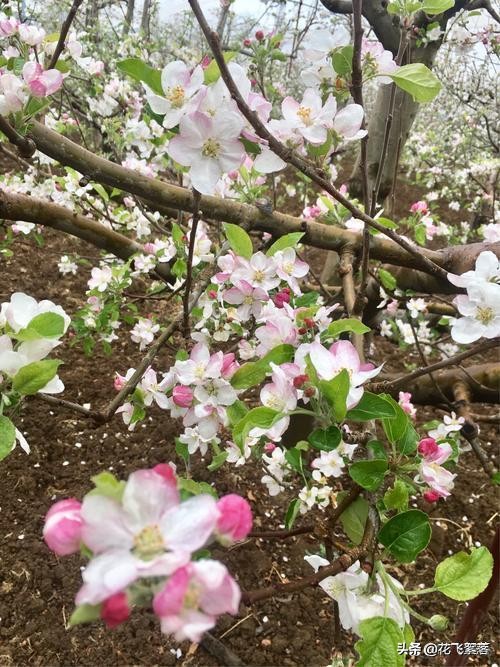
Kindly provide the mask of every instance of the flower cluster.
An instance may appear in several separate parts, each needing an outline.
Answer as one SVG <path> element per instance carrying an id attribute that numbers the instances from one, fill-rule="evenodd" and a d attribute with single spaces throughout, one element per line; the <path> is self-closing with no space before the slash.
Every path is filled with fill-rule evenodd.
<path id="1" fill-rule="evenodd" d="M 94 478 L 96 488 L 85 496 L 82 503 L 75 499 L 62 500 L 52 506 L 46 516 L 43 534 L 49 548 L 62 557 L 82 550 L 91 557 L 82 574 L 83 584 L 76 597 L 76 609 L 71 622 L 76 623 L 102 618 L 110 628 L 128 619 L 133 607 L 151 607 L 160 620 L 162 631 L 174 635 L 177 640 L 199 641 L 203 633 L 214 626 L 218 616 L 224 613 L 237 614 L 240 598 L 240 588 L 222 563 L 208 558 L 195 559 L 196 552 L 215 541 L 227 546 L 246 537 L 252 527 L 252 517 L 249 505 L 242 497 L 232 494 L 224 496 L 219 500 L 208 494 L 195 495 L 183 501 L 173 465 L 159 464 L 152 469 L 139 470 L 130 475 L 127 482 L 120 482 L 107 472 Z"/>
<path id="2" fill-rule="evenodd" d="M 70 318 L 61 307 L 48 300 L 37 301 L 32 297 L 20 292 L 12 294 L 10 300 L 0 304 L 0 404 L 3 409 L 12 409 L 16 407 L 23 396 L 33 394 L 39 391 L 51 394 L 61 393 L 65 387 L 57 374 L 58 361 L 46 359 L 53 349 L 59 345 L 61 336 L 66 332 L 70 322 Z M 21 433 L 5 415 L 1 427 L 5 432 L 4 446 L 0 449 L 0 459 L 5 456 L 14 448 L 16 439 L 28 454 L 30 447 Z"/>
<path id="3" fill-rule="evenodd" d="M 448 280 L 454 285 L 466 289 L 467 295 L 459 295 L 454 299 L 454 303 L 462 317 L 452 319 L 451 337 L 458 343 L 465 344 L 471 343 L 483 337 L 492 339 L 500 335 L 500 263 L 493 251 L 483 251 L 477 258 L 474 271 L 468 271 L 460 275 L 448 274 Z"/>
<path id="4" fill-rule="evenodd" d="M 360 562 L 357 561 L 346 570 L 334 576 L 326 577 L 319 584 L 328 596 L 337 602 L 338 606 L 340 622 L 343 628 L 359 635 L 359 624 L 365 619 L 381 616 L 393 619 L 402 628 L 409 623 L 409 614 L 403 605 L 399 596 L 395 591 L 404 591 L 403 587 L 399 581 L 384 572 L 383 578 L 378 572 L 373 578 L 361 567 Z M 331 565 L 329 561 L 317 555 L 303 557 L 314 569 L 316 573 L 320 567 Z"/>
<path id="5" fill-rule="evenodd" d="M 201 64 L 192 69 L 179 59 L 164 67 L 161 76 L 161 91 L 154 91 L 146 85 L 146 97 L 152 110 L 163 117 L 163 125 L 167 130 L 179 126 L 179 133 L 170 140 L 167 147 L 168 155 L 178 164 L 188 168 L 192 186 L 204 194 L 213 194 L 222 176 L 239 169 L 247 157 L 243 139 L 252 141 L 257 147 L 254 168 L 263 174 L 283 169 L 287 164 L 269 149 L 268 145 L 255 134 L 237 108 L 221 78 L 206 84 Z M 361 106 L 352 103 L 338 111 L 335 97 L 330 94 L 324 103 L 319 91 L 313 86 L 306 90 L 301 102 L 286 96 L 281 105 L 282 119 L 270 119 L 272 105 L 259 93 L 252 91 L 252 84 L 241 65 L 231 62 L 228 67 L 241 95 L 248 105 L 268 127 L 271 132 L 287 145 L 305 153 L 308 145 L 319 146 L 332 139 L 331 151 L 339 141 L 357 139 L 366 133 L 360 129 L 364 114 Z"/>

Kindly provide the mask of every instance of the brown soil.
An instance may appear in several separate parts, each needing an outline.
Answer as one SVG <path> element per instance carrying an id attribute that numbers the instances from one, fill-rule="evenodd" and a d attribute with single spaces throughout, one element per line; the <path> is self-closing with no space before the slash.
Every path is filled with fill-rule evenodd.
<path id="1" fill-rule="evenodd" d="M 73 598 L 80 584 L 80 560 L 77 556 L 58 560 L 41 541 L 43 518 L 52 501 L 69 496 L 81 497 L 89 488 L 89 477 L 107 468 L 123 478 L 136 469 L 171 460 L 181 466 L 172 442 L 179 426 L 163 412 L 151 410 L 151 417 L 133 433 L 127 432 L 119 417 L 98 428 L 84 418 L 66 410 L 55 409 L 34 398 L 17 421 L 33 449 L 28 457 L 18 447 L 1 465 L 3 482 L 0 503 L 0 665 L 81 666 L 168 665 L 216 666 L 222 663 L 202 647 L 182 643 L 180 659 L 174 655 L 177 645 L 161 634 L 153 614 L 137 613 L 124 625 L 110 632 L 98 623 L 68 630 L 65 626 L 73 608 Z M 335 644 L 332 602 L 317 589 L 243 608 L 239 618 L 223 617 L 213 633 L 248 666 L 325 667 L 339 651 L 346 659 L 353 656 L 354 637 Z M 456 488 L 451 498 L 437 507 L 433 516 L 442 528 L 414 567 L 393 568 L 403 583 L 412 571 L 411 582 L 431 585 L 437 557 L 478 543 L 489 545 L 493 536 L 497 502 L 496 494 L 472 455 L 462 457 Z M 89 270 L 82 267 L 76 276 L 61 277 L 56 267 L 60 254 L 74 252 L 96 256 L 95 251 L 72 239 L 45 232 L 46 244 L 42 250 L 24 240 L 16 246 L 15 258 L 3 265 L 1 300 L 20 289 L 37 298 L 51 298 L 73 314 L 82 301 Z M 251 541 L 215 555 L 222 558 L 246 590 L 312 573 L 302 558 L 307 551 L 314 552 L 315 544 L 307 535 L 280 542 Z M 138 348 L 129 342 L 128 332 L 123 330 L 110 358 L 98 349 L 89 359 L 66 343 L 59 350 L 65 363 L 61 371 L 68 399 L 102 408 L 113 395 L 113 372 L 123 372 L 139 358 Z M 194 479 L 215 481 L 218 493 L 244 489 L 254 509 L 256 528 L 275 529 L 282 524 L 288 498 L 269 499 L 260 484 L 261 471 L 254 461 L 241 468 L 226 467 L 214 473 L 207 472 L 203 461 L 196 457 L 192 472 Z M 454 624 L 465 608 L 438 595 L 419 600 L 419 610 L 426 615 L 440 612 L 449 616 L 453 626 L 439 636 L 415 621 L 414 628 L 419 641 L 452 641 Z M 477 641 L 491 641 L 495 652 L 498 626 L 493 607 Z M 378 347 L 378 357 L 391 360 L 391 369 L 402 369 L 402 353 L 387 342 Z M 496 430 L 484 424 L 481 436 L 489 455 L 496 451 Z M 156 368 L 166 368 L 169 363 L 168 350 L 159 359 Z M 438 411 L 426 410 L 424 421 L 438 415 Z M 492 412 L 486 406 L 474 406 L 475 412 Z M 474 664 L 487 664 L 481 659 Z"/>

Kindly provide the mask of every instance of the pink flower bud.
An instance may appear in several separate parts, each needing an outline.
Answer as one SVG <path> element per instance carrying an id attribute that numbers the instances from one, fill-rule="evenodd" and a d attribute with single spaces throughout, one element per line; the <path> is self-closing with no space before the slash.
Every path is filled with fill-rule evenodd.
<path id="1" fill-rule="evenodd" d="M 432 438 L 428 437 L 421 440 L 418 445 L 418 451 L 422 456 L 426 458 L 434 455 L 438 452 L 439 448 L 437 442 Z"/>
<path id="2" fill-rule="evenodd" d="M 227 353 L 223 355 L 223 361 L 221 370 L 221 374 L 224 379 L 229 379 L 236 371 L 239 367 L 239 364 L 235 358 L 235 353 Z"/>
<path id="3" fill-rule="evenodd" d="M 154 254 L 156 253 L 156 249 L 154 243 L 149 242 L 145 244 L 144 244 L 143 248 L 146 253 L 150 254 Z"/>
<path id="4" fill-rule="evenodd" d="M 272 442 L 267 442 L 264 446 L 264 451 L 267 453 L 271 453 L 276 449 L 276 445 Z"/>
<path id="5" fill-rule="evenodd" d="M 302 374 L 297 376 L 293 379 L 293 385 L 296 389 L 300 389 L 309 379 L 309 376 L 306 374 Z"/>
<path id="6" fill-rule="evenodd" d="M 258 30 L 255 34 L 255 38 L 259 41 L 263 41 L 265 37 L 264 33 L 262 30 Z"/>
<path id="7" fill-rule="evenodd" d="M 251 46 L 251 42 L 252 43 L 250 39 L 247 38 L 243 40 L 243 44 L 246 48 L 247 47 Z"/>
<path id="8" fill-rule="evenodd" d="M 82 523 L 81 510 L 81 503 L 74 498 L 70 498 L 55 503 L 49 510 L 45 518 L 45 522 L 43 530 L 43 537 L 48 547 L 55 553 L 60 556 L 69 555 L 78 552 L 80 548 Z"/>
<path id="9" fill-rule="evenodd" d="M 441 496 L 440 495 L 437 491 L 433 490 L 428 490 L 423 493 L 423 497 L 427 502 L 432 503 L 437 502 Z"/>
<path id="10" fill-rule="evenodd" d="M 126 381 L 125 377 L 117 373 L 115 376 L 114 381 L 114 387 L 116 391 L 120 391 L 125 385 Z"/>
<path id="11" fill-rule="evenodd" d="M 100 614 L 102 619 L 108 628 L 112 628 L 116 627 L 128 619 L 130 615 L 130 608 L 128 602 L 127 594 L 124 592 L 118 592 L 106 599 L 102 604 Z"/>
<path id="12" fill-rule="evenodd" d="M 193 399 L 193 392 L 190 387 L 185 386 L 181 385 L 176 385 L 173 389 L 172 396 L 173 402 L 178 406 L 184 408 L 188 408 L 191 406 Z"/>
<path id="13" fill-rule="evenodd" d="M 210 290 L 208 293 L 209 298 L 214 299 L 218 298 L 217 297 L 217 292 L 214 290 Z"/>
<path id="14" fill-rule="evenodd" d="M 278 308 L 283 308 L 284 303 L 289 303 L 290 301 L 290 294 L 284 290 L 283 290 L 279 292 L 273 297 L 273 300 L 275 304 Z"/>
<path id="15" fill-rule="evenodd" d="M 229 494 L 222 497 L 216 504 L 220 514 L 217 524 L 217 531 L 224 541 L 234 542 L 244 539 L 248 534 L 252 527 L 252 515 L 250 505 L 245 499 L 238 495 L 234 494 Z"/>
<path id="16" fill-rule="evenodd" d="M 163 463 L 160 463 L 153 467 L 152 470 L 163 478 L 169 483 L 173 482 L 177 483 L 175 471 L 171 465 Z"/>
<path id="17" fill-rule="evenodd" d="M 211 64 L 212 60 L 213 59 L 209 56 L 208 55 L 204 56 L 200 64 L 201 64 L 202 68 L 205 69 Z"/>

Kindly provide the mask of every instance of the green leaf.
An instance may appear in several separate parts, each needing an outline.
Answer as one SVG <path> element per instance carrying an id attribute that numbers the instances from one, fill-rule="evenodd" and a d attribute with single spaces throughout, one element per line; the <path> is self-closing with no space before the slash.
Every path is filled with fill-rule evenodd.
<path id="1" fill-rule="evenodd" d="M 136 58 L 129 58 L 117 63 L 117 68 L 122 72 L 139 82 L 145 83 L 153 92 L 161 96 L 164 96 L 164 92 L 161 83 L 161 72 L 154 69 L 140 59 Z"/>
<path id="2" fill-rule="evenodd" d="M 428 15 L 435 15 L 440 14 L 451 8 L 455 5 L 455 0 L 423 0 L 423 4 L 421 9 Z"/>
<path id="3" fill-rule="evenodd" d="M 217 63 L 214 58 L 209 65 L 204 69 L 204 81 L 205 85 L 209 85 L 216 82 L 220 77 L 220 70 Z M 237 54 L 237 52 L 231 51 L 227 51 L 223 53 L 224 59 L 226 63 L 232 60 Z"/>
<path id="4" fill-rule="evenodd" d="M 396 417 L 396 411 L 393 406 L 385 397 L 365 391 L 359 403 L 353 408 L 346 413 L 346 418 L 353 421 L 368 421 L 374 419 L 390 419 Z"/>
<path id="5" fill-rule="evenodd" d="M 282 236 L 275 241 L 269 248 L 266 253 L 267 256 L 273 256 L 278 252 L 290 247 L 295 248 L 300 241 L 303 236 L 304 236 L 304 232 L 294 232 Z"/>
<path id="6" fill-rule="evenodd" d="M 393 274 L 388 271 L 383 269 L 378 269 L 378 276 L 384 288 L 391 290 L 394 290 L 397 286 L 397 281 Z"/>
<path id="7" fill-rule="evenodd" d="M 285 526 L 287 530 L 291 529 L 299 513 L 300 507 L 300 501 L 297 497 L 289 503 L 286 513 L 285 518 Z"/>
<path id="8" fill-rule="evenodd" d="M 175 451 L 178 456 L 184 461 L 185 465 L 187 465 L 189 461 L 189 454 L 188 445 L 180 440 L 179 438 L 175 438 Z"/>
<path id="9" fill-rule="evenodd" d="M 363 536 L 369 508 L 368 502 L 364 498 L 360 496 L 341 514 L 340 519 L 344 531 L 350 540 L 357 545 L 361 543 Z M 338 494 L 338 502 L 340 502 L 347 493 L 344 491 Z"/>
<path id="10" fill-rule="evenodd" d="M 222 466 L 225 462 L 228 456 L 228 451 L 223 451 L 214 456 L 211 462 L 207 467 L 212 472 L 216 470 Z"/>
<path id="11" fill-rule="evenodd" d="M 3 415 L 0 415 L 0 460 L 4 459 L 12 450 L 15 445 L 15 426 L 9 418 Z"/>
<path id="12" fill-rule="evenodd" d="M 276 421 L 282 417 L 282 413 L 276 411 L 266 407 L 261 406 L 252 409 L 239 421 L 233 429 L 233 441 L 241 448 L 250 430 L 256 427 L 267 429 L 271 427 Z"/>
<path id="13" fill-rule="evenodd" d="M 394 486 L 386 491 L 383 500 L 385 505 L 388 510 L 394 509 L 399 511 L 403 511 L 407 509 L 409 495 L 407 485 L 401 480 L 397 479 L 394 484 Z"/>
<path id="14" fill-rule="evenodd" d="M 352 65 L 353 53 L 354 50 L 352 45 L 347 45 L 340 48 L 335 51 L 332 56 L 332 64 L 335 71 L 338 75 L 344 76 L 351 73 L 352 69 Z"/>
<path id="15" fill-rule="evenodd" d="M 418 440 L 418 435 L 413 426 L 408 415 L 392 397 L 386 394 L 382 394 L 383 398 L 392 405 L 396 413 L 394 418 L 390 419 L 384 418 L 382 422 L 385 434 L 390 442 L 396 445 L 398 449 L 401 453 L 406 454 L 413 452 L 416 448 Z"/>
<path id="16" fill-rule="evenodd" d="M 398 655 L 398 644 L 404 642 L 404 638 L 402 630 L 392 618 L 377 616 L 360 621 L 359 628 L 360 640 L 356 642 L 355 647 L 360 657 L 356 667 L 403 667 L 405 660 L 404 655 Z"/>
<path id="17" fill-rule="evenodd" d="M 453 600 L 462 601 L 473 599 L 486 588 L 491 578 L 493 569 L 493 556 L 487 548 L 483 546 L 478 548 L 472 548 L 471 553 L 460 552 L 444 560 L 437 566 L 435 574 L 435 587 L 442 593 Z"/>
<path id="18" fill-rule="evenodd" d="M 356 318 L 345 318 L 347 319 L 342 319 L 332 322 L 322 334 L 322 339 L 327 338 L 336 337 L 345 332 L 352 332 L 356 334 L 364 334 L 370 331 L 371 329 Z"/>
<path id="19" fill-rule="evenodd" d="M 223 226 L 226 237 L 232 250 L 238 255 L 247 259 L 250 259 L 253 253 L 253 247 L 251 239 L 245 230 L 237 225 L 229 223 L 224 223 Z"/>
<path id="20" fill-rule="evenodd" d="M 14 336 L 19 340 L 24 341 L 34 340 L 42 338 L 58 338 L 64 333 L 65 323 L 64 318 L 59 314 L 52 312 L 46 312 L 38 315 L 29 322 L 27 327 Z"/>
<path id="21" fill-rule="evenodd" d="M 294 355 L 294 346 L 287 344 L 283 344 L 277 346 L 271 350 L 257 362 L 248 362 L 242 365 L 233 375 L 230 380 L 232 386 L 236 389 L 247 389 L 264 381 L 268 372 L 269 372 L 271 363 L 278 365 L 291 361 Z"/>
<path id="22" fill-rule="evenodd" d="M 431 537 L 431 528 L 427 514 L 419 510 L 413 509 L 397 515 L 392 518 L 383 526 L 379 532 L 378 539 L 391 553 L 396 559 L 403 563 L 408 563 L 413 562 L 418 554 L 427 547 Z"/>
<path id="23" fill-rule="evenodd" d="M 342 437 L 340 429 L 333 425 L 326 429 L 315 429 L 308 437 L 308 442 L 316 449 L 323 451 L 331 451 L 337 448 L 341 441 Z"/>
<path id="24" fill-rule="evenodd" d="M 179 477 L 178 482 L 180 490 L 185 492 L 190 495 L 198 495 L 207 494 L 217 498 L 217 493 L 213 487 L 209 484 L 205 482 L 197 482 L 191 479 Z"/>
<path id="25" fill-rule="evenodd" d="M 111 498 L 119 502 L 121 501 L 125 487 L 125 482 L 118 479 L 115 475 L 108 471 L 104 471 L 90 478 L 93 483 L 95 488 L 88 493 L 89 496 L 99 495 Z"/>
<path id="26" fill-rule="evenodd" d="M 53 379 L 57 373 L 57 369 L 62 362 L 58 360 L 50 359 L 46 359 L 41 361 L 33 362 L 21 368 L 13 378 L 12 386 L 15 391 L 23 395 L 33 395 L 45 387 L 49 381 Z"/>
<path id="27" fill-rule="evenodd" d="M 349 468 L 349 473 L 352 479 L 358 484 L 369 491 L 376 491 L 382 483 L 385 475 L 388 469 L 388 464 L 386 459 L 374 459 L 372 460 L 364 460 L 353 463 Z"/>
<path id="28" fill-rule="evenodd" d="M 344 420 L 347 411 L 346 402 L 350 387 L 350 378 L 347 370 L 344 369 L 329 381 L 321 380 L 319 383 L 319 389 L 326 399 L 332 409 L 335 421 L 340 422 Z"/>
<path id="29" fill-rule="evenodd" d="M 101 604 L 96 605 L 84 604 L 77 607 L 73 612 L 69 620 L 69 627 L 73 627 L 77 625 L 92 622 L 100 619 Z"/>
<path id="30" fill-rule="evenodd" d="M 226 407 L 226 412 L 231 426 L 236 425 L 246 414 L 249 410 L 243 401 L 237 400 L 231 405 Z"/>
<path id="31" fill-rule="evenodd" d="M 433 100 L 438 94 L 441 88 L 441 84 L 431 70 L 421 63 L 414 63 L 402 66 L 397 70 L 393 74 L 389 75 L 396 84 L 400 88 L 411 95 L 416 102 L 423 103 L 427 103 Z"/>
<path id="32" fill-rule="evenodd" d="M 497 485 L 500 485 L 500 471 L 495 473 L 494 473 L 491 478 L 492 482 Z"/>
<path id="33" fill-rule="evenodd" d="M 295 448 L 288 449 L 285 453 L 285 459 L 293 469 L 297 472 L 302 473 L 303 471 L 302 453 L 301 450 L 294 447 Z"/>

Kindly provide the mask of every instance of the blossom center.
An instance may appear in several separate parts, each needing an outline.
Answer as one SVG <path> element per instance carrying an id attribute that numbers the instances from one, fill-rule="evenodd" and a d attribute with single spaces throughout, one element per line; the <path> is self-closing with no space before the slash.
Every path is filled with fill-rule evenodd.
<path id="1" fill-rule="evenodd" d="M 248 295 L 244 297 L 244 304 L 248 305 L 252 305 L 253 303 L 253 297 L 252 295 Z"/>
<path id="2" fill-rule="evenodd" d="M 476 319 L 480 321 L 482 324 L 486 325 L 490 323 L 494 317 L 494 313 L 492 307 L 478 307 L 476 311 Z"/>
<path id="3" fill-rule="evenodd" d="M 220 142 L 213 138 L 208 138 L 204 143 L 202 147 L 202 154 L 204 157 L 215 158 L 218 156 L 221 147 Z"/>
<path id="4" fill-rule="evenodd" d="M 179 108 L 183 106 L 185 98 L 185 93 L 184 89 L 181 85 L 177 85 L 168 89 L 166 94 L 166 98 L 171 104 L 175 108 Z"/>
<path id="5" fill-rule="evenodd" d="M 142 529 L 134 538 L 133 544 L 134 544 L 133 550 L 134 554 L 142 560 L 151 560 L 165 551 L 165 544 L 160 530 L 157 525 L 149 525 Z"/>
<path id="6" fill-rule="evenodd" d="M 312 122 L 311 116 L 312 110 L 310 107 L 300 106 L 298 110 L 297 111 L 297 115 L 300 119 L 305 125 L 310 125 Z"/>
<path id="7" fill-rule="evenodd" d="M 262 270 L 259 269 L 255 271 L 254 276 L 254 280 L 257 282 L 261 282 L 264 280 L 265 276 L 265 272 Z"/>

